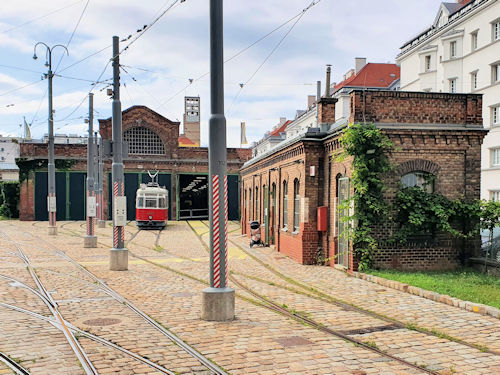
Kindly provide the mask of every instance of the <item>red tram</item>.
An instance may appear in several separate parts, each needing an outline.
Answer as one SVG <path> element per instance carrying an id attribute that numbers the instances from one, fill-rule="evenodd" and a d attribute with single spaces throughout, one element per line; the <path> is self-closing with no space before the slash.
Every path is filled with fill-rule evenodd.
<path id="1" fill-rule="evenodd" d="M 158 183 L 154 182 L 151 182 L 147 184 L 141 184 L 136 194 L 136 225 L 140 228 L 146 229 L 147 228 L 154 228 L 161 229 L 165 228 L 168 216 L 168 190 L 164 187 L 160 187 Z"/>

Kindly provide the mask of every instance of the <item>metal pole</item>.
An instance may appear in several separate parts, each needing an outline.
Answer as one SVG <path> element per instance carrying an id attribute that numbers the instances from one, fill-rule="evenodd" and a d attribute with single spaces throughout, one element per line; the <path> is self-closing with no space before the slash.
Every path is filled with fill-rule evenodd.
<path id="1" fill-rule="evenodd" d="M 210 287 L 203 290 L 202 319 L 208 320 L 225 321 L 234 319 L 234 289 L 227 287 L 228 268 L 227 263 L 227 251 L 228 247 L 227 234 L 228 211 L 227 194 L 227 175 L 226 120 L 224 115 L 223 58 L 223 0 L 210 0 L 210 66 L 211 116 L 209 122 L 209 174 L 210 178 L 209 186 L 210 238 Z"/>
<path id="2" fill-rule="evenodd" d="M 56 194 L 55 173 L 54 150 L 53 114 L 53 96 L 52 83 L 53 73 L 51 69 L 52 57 L 52 51 L 57 47 L 63 47 L 68 55 L 70 55 L 66 47 L 59 44 L 55 45 L 51 48 L 46 44 L 42 42 L 37 42 L 34 47 L 34 52 L 33 59 L 37 60 L 36 49 L 38 45 L 43 45 L 46 49 L 46 54 L 47 60 L 45 65 L 48 67 L 48 72 L 46 76 L 48 79 L 48 129 L 49 133 L 48 138 L 48 189 L 47 204 L 49 224 L 48 231 L 48 235 L 57 235 L 56 216 Z"/>
<path id="3" fill-rule="evenodd" d="M 95 193 L 94 162 L 94 152 L 93 129 L 93 93 L 89 93 L 89 115 L 88 124 L 89 122 L 88 130 L 87 153 L 87 176 L 86 180 L 87 196 L 86 216 L 87 224 L 87 234 L 84 238 L 84 248 L 93 248 L 97 247 L 97 238 L 95 234 L 96 198 Z"/>
<path id="4" fill-rule="evenodd" d="M 49 65 L 48 76 L 48 96 L 49 100 L 48 107 L 48 125 L 49 129 L 48 142 L 49 155 L 48 162 L 48 196 L 49 234 L 53 235 L 57 235 L 56 216 L 56 197 L 55 174 L 54 145 L 53 118 L 53 93 L 52 82 L 53 74 L 51 68 L 51 51 L 49 47 L 48 52 L 48 61 Z"/>
<path id="5" fill-rule="evenodd" d="M 103 188 L 104 175 L 103 160 L 103 150 L 102 137 L 99 137 L 99 153 L 98 157 L 99 161 L 98 160 L 99 166 L 99 208 L 100 216 L 98 225 L 100 229 L 105 227 L 104 207 Z"/>
<path id="6" fill-rule="evenodd" d="M 118 36 L 113 36 L 113 91 L 112 114 L 112 148 L 113 158 L 112 169 L 113 191 L 113 247 L 110 251 L 110 270 L 115 270 L 119 271 L 128 269 L 128 252 L 124 245 L 124 227 L 126 224 L 126 198 L 124 195 L 124 179 L 122 149 L 122 118 L 120 97 L 119 64 L 119 40 Z"/>

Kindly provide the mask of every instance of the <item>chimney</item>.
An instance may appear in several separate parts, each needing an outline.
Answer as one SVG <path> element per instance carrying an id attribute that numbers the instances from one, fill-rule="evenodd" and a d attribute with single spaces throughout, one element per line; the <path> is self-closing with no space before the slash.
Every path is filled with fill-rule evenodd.
<path id="1" fill-rule="evenodd" d="M 313 106 L 316 101 L 316 96 L 314 95 L 308 95 L 307 98 L 307 107 L 310 108 Z"/>
<path id="2" fill-rule="evenodd" d="M 366 64 L 366 58 L 355 57 L 355 74 L 357 74 Z"/>
<path id="3" fill-rule="evenodd" d="M 286 117 L 280 117 L 279 126 L 283 125 L 286 121 Z"/>
<path id="4" fill-rule="evenodd" d="M 329 96 L 330 98 L 330 82 L 331 70 L 331 66 L 332 65 L 328 64 L 326 66 L 326 77 L 325 88 L 325 92 L 324 97 L 328 98 Z"/>
<path id="5" fill-rule="evenodd" d="M 321 81 L 317 81 L 317 90 L 316 101 L 320 101 L 321 97 Z"/>

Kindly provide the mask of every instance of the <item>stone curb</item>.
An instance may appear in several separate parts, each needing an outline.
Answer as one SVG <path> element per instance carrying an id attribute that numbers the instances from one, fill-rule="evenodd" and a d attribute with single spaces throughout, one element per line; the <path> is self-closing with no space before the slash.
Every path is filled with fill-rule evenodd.
<path id="1" fill-rule="evenodd" d="M 465 301 L 445 295 L 430 291 L 407 284 L 392 280 L 387 279 L 372 275 L 366 274 L 359 272 L 353 272 L 352 275 L 357 278 L 360 279 L 411 294 L 442 303 L 472 312 L 488 315 L 500 319 L 500 309 L 491 306 Z"/>

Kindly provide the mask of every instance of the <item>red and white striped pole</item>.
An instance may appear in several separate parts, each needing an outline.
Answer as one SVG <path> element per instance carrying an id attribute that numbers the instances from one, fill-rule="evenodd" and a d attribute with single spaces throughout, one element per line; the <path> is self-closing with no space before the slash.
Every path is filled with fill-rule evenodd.
<path id="1" fill-rule="evenodd" d="M 113 35 L 113 91 L 112 114 L 112 148 L 113 158 L 112 169 L 113 191 L 113 247 L 110 251 L 110 270 L 119 271 L 123 271 L 128 269 L 128 251 L 125 247 L 124 238 L 124 227 L 126 224 L 127 215 L 126 210 L 126 198 L 124 194 L 124 176 L 123 153 L 122 117 L 120 95 L 120 89 L 119 38 Z"/>
<path id="2" fill-rule="evenodd" d="M 209 174 L 210 178 L 209 189 L 210 227 L 210 287 L 205 289 L 202 296 L 202 319 L 214 321 L 226 321 L 234 319 L 235 300 L 234 289 L 228 287 L 228 266 L 227 257 L 228 253 L 227 220 L 227 165 L 226 120 L 224 115 L 223 66 L 223 0 L 210 0 L 210 47 L 211 115 L 209 121 Z"/>

